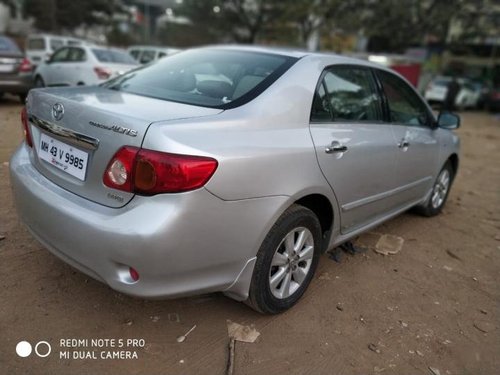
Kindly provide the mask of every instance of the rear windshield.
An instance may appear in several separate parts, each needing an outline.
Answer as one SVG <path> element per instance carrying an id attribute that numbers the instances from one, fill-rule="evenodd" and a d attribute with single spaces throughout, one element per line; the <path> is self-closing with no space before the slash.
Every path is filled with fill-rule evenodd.
<path id="1" fill-rule="evenodd" d="M 132 64 L 136 65 L 137 63 L 131 56 L 125 52 L 107 49 L 91 49 L 96 58 L 101 62 L 117 63 L 124 64 Z"/>
<path id="2" fill-rule="evenodd" d="M 45 40 L 42 38 L 39 38 L 35 39 L 29 39 L 28 42 L 27 49 L 30 50 L 45 50 Z"/>
<path id="3" fill-rule="evenodd" d="M 18 47 L 11 39 L 4 37 L 0 37 L 0 52 L 20 52 L 20 51 Z"/>
<path id="4" fill-rule="evenodd" d="M 201 106 L 225 109 L 242 105 L 257 96 L 274 82 L 291 66 L 296 62 L 296 58 L 281 55 L 243 51 L 234 51 L 211 49 L 198 49 L 179 53 L 142 68 L 134 70 L 104 84 L 104 86 L 112 89 L 165 100 Z"/>

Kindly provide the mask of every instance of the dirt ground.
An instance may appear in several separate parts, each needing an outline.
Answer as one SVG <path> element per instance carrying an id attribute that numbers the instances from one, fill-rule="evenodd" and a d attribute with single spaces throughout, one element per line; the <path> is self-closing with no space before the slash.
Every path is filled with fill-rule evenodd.
<path id="1" fill-rule="evenodd" d="M 382 256 L 370 250 L 362 254 L 346 256 L 339 264 L 323 255 L 316 276 L 301 302 L 289 312 L 276 316 L 263 316 L 219 294 L 165 301 L 148 301 L 124 296 L 74 270 L 53 256 L 31 237 L 19 221 L 12 203 L 7 162 L 21 138 L 18 102 L 8 98 L 0 101 L 0 232 L 5 237 L 0 244 L 0 374 L 224 374 L 228 342 L 226 320 L 254 326 L 261 334 L 255 343 L 236 343 L 235 374 L 500 374 L 500 117 L 478 112 L 463 112 L 461 167 L 443 215 L 430 219 L 407 213 L 378 227 L 375 232 L 400 236 L 405 240 L 402 250 L 395 255 Z M 60 339 L 136 338 L 144 340 L 144 347 L 134 349 L 139 359 L 60 359 Z M 16 345 L 22 339 L 34 344 L 43 340 L 51 343 L 52 353 L 43 359 L 34 354 L 24 359 L 16 355 Z M 175 339 L 194 325 L 196 329 L 180 344 Z M 73 348 L 82 352 L 89 348 Z"/>

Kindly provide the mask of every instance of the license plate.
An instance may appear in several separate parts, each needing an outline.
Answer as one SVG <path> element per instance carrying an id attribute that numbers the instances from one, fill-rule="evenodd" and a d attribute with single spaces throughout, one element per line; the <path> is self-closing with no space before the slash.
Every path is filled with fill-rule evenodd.
<path id="1" fill-rule="evenodd" d="M 40 159 L 43 159 L 57 168 L 83 181 L 85 180 L 88 157 L 89 154 L 65 143 L 59 141 L 45 134 L 41 134 L 39 148 L 38 152 Z"/>
<path id="2" fill-rule="evenodd" d="M 14 65 L 4 64 L 0 64 L 0 73 L 9 73 L 13 72 L 15 67 Z"/>

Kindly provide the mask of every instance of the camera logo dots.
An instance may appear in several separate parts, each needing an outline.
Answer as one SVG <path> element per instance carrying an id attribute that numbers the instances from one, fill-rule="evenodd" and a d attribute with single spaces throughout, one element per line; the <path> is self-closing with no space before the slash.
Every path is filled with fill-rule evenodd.
<path id="1" fill-rule="evenodd" d="M 50 355 L 51 351 L 51 345 L 46 341 L 40 341 L 35 345 L 34 350 L 36 355 L 41 358 L 44 358 Z M 24 358 L 30 356 L 33 350 L 32 346 L 29 342 L 25 341 L 20 341 L 16 346 L 16 352 L 18 356 Z"/>
<path id="2" fill-rule="evenodd" d="M 16 352 L 18 356 L 23 357 L 27 357 L 31 354 L 32 350 L 32 347 L 30 343 L 26 341 L 20 341 L 16 346 Z"/>

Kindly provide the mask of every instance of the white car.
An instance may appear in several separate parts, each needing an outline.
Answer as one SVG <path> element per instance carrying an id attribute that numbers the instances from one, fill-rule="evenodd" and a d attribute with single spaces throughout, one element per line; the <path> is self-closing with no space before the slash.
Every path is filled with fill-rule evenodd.
<path id="1" fill-rule="evenodd" d="M 75 38 L 58 36 L 49 34 L 31 34 L 26 39 L 25 48 L 26 56 L 32 64 L 37 65 L 48 60 L 54 51 L 64 46 L 80 46 L 89 43 L 84 40 Z"/>
<path id="2" fill-rule="evenodd" d="M 127 49 L 127 51 L 135 60 L 141 64 L 146 64 L 159 59 L 176 53 L 182 51 L 179 49 L 167 47 L 147 46 L 132 46 Z"/>
<path id="3" fill-rule="evenodd" d="M 477 107 L 481 94 L 481 91 L 476 89 L 467 79 L 459 78 L 457 80 L 460 86 L 460 90 L 455 99 L 455 106 L 461 109 Z M 449 83 L 452 81 L 452 77 L 444 76 L 438 76 L 429 83 L 426 89 L 424 96 L 427 101 L 432 104 L 442 104 L 446 97 Z"/>
<path id="4" fill-rule="evenodd" d="M 139 65 L 129 54 L 122 50 L 92 46 L 64 47 L 57 50 L 48 61 L 38 66 L 34 74 L 34 87 L 57 86 L 94 85 L 124 73 Z"/>

